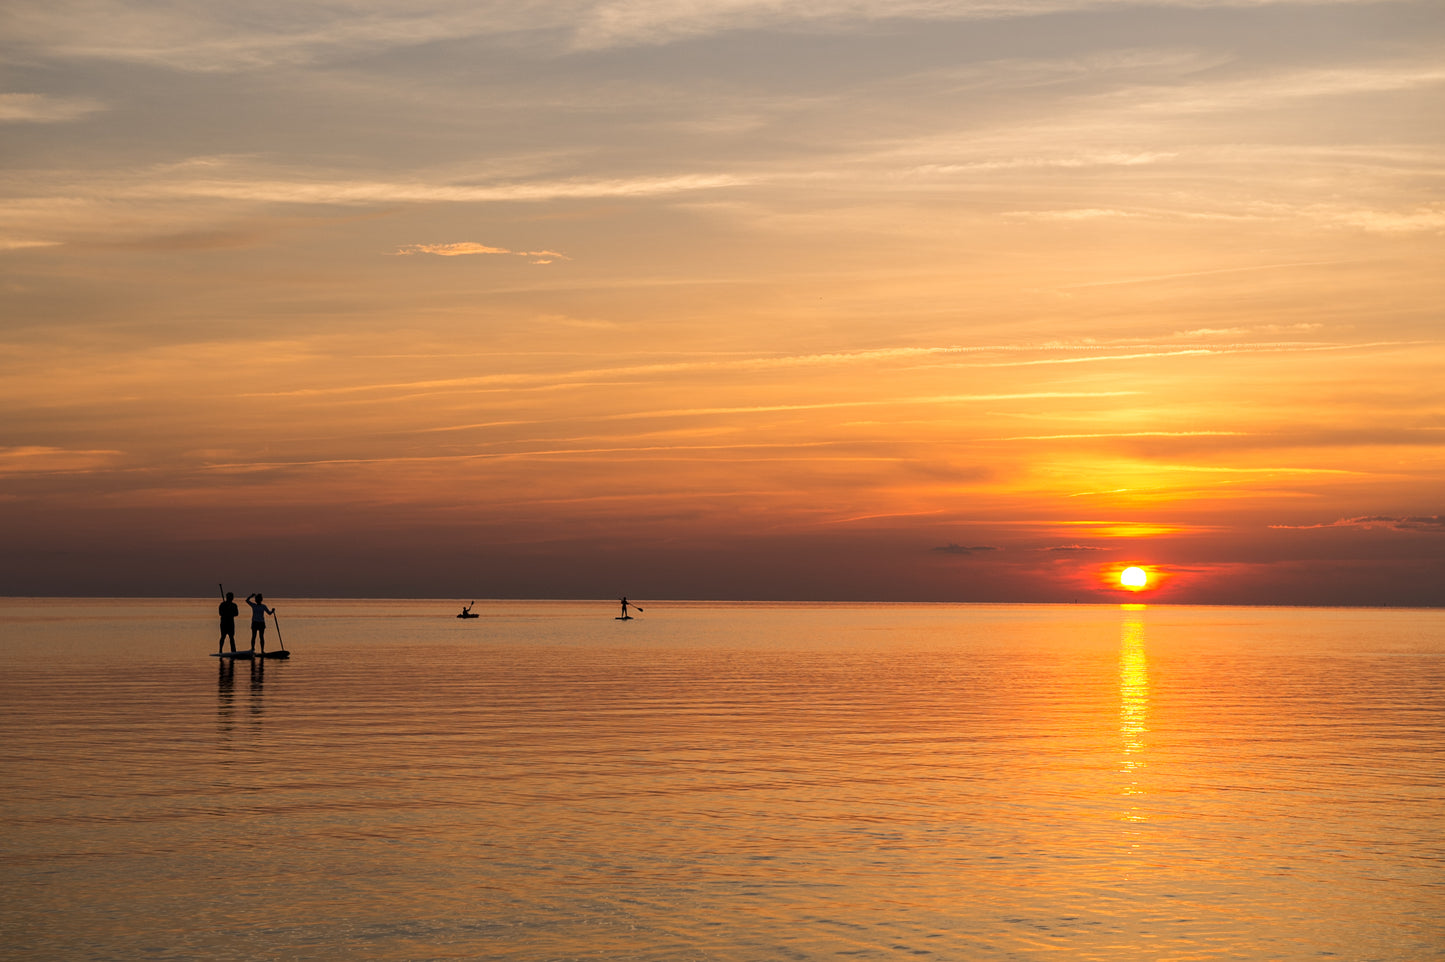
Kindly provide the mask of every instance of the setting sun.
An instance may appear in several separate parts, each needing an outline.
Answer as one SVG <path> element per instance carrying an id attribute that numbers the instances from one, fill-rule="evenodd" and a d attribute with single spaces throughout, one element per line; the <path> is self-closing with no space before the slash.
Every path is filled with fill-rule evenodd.
<path id="1" fill-rule="evenodd" d="M 1148 574 L 1143 568 L 1132 566 L 1125 569 L 1120 576 L 1120 582 L 1124 587 L 1132 589 L 1140 589 L 1146 587 L 1148 583 Z"/>

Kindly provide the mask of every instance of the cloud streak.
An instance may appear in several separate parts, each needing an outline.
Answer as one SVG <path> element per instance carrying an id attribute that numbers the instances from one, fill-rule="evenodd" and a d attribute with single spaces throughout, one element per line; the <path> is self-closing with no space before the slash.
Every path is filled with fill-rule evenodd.
<path id="1" fill-rule="evenodd" d="M 514 373 L 323 387 L 247 393 L 240 397 L 301 397 L 399 391 L 547 386 L 590 382 L 602 377 L 613 383 L 618 379 L 704 372 L 751 371 L 878 362 L 904 362 L 984 353 L 1085 352 L 1081 357 L 966 363 L 959 366 L 975 368 L 1006 368 L 1094 362 L 1150 360 L 1165 357 L 1233 354 L 1362 350 L 1431 344 L 1427 340 L 1353 343 L 1279 342 L 1191 347 L 1168 346 L 1126 354 L 1100 355 L 1091 352 L 1111 349 L 1109 345 L 1069 343 L 888 348 L 859 351 L 682 361 L 540 373 Z M 1000 437 L 986 440 L 1047 440 L 1071 437 L 1133 436 L 1181 436 L 1238 433 L 1232 432 L 1133 432 L 1122 434 L 1101 434 Z M 1121 392 L 1043 395 L 977 395 L 979 400 L 1050 396 L 1065 397 L 1121 396 L 1136 392 Z"/>
<path id="2" fill-rule="evenodd" d="M 0 476 L 89 473 L 113 465 L 123 452 L 111 449 L 69 449 L 51 446 L 33 445 L 24 446 L 0 447 Z"/>
<path id="3" fill-rule="evenodd" d="M 896 361 L 905 361 L 978 352 L 1017 350 L 1056 350 L 1071 349 L 1061 346 L 1027 347 L 1010 346 L 978 347 L 946 346 L 942 347 L 891 348 L 856 351 L 682 361 L 585 369 L 557 372 L 480 375 L 472 377 L 436 379 L 253 393 L 240 395 L 246 397 L 279 397 L 358 393 L 363 392 L 491 386 L 520 386 L 530 384 L 554 384 L 570 381 L 589 381 L 603 376 L 610 379 L 702 372 L 752 371 Z"/>
<path id="4" fill-rule="evenodd" d="M 168 183 L 151 181 L 136 186 L 129 194 L 139 199 L 200 198 L 282 204 L 366 205 L 400 203 L 439 203 L 534 202 L 567 199 L 636 198 L 740 186 L 748 182 L 745 178 L 722 174 L 685 174 L 681 175 L 590 180 L 586 179 L 488 184 L 431 183 L 398 181 L 201 179 Z"/>
<path id="5" fill-rule="evenodd" d="M 1088 433 L 1043 435 L 1031 435 L 978 439 L 982 441 L 1034 441 L 1088 439 L 1107 439 L 1149 437 L 1173 438 L 1236 436 L 1246 436 L 1244 432 L 1226 431 L 1143 431 L 1137 432 Z"/>
<path id="6" fill-rule="evenodd" d="M 998 551 L 999 547 L 986 545 L 972 546 L 964 546 L 954 543 L 932 548 L 933 552 L 959 556 L 969 556 L 979 553 L 984 553 Z"/>
<path id="7" fill-rule="evenodd" d="M 396 255 L 408 255 L 423 254 L 447 257 L 475 255 L 506 255 L 532 258 L 534 264 L 549 264 L 557 260 L 570 260 L 567 256 L 558 252 L 548 250 L 530 251 L 519 251 L 489 246 L 474 242 L 459 242 L 442 244 L 421 244 L 405 245 L 392 253 Z"/>
<path id="8" fill-rule="evenodd" d="M 1299 530 L 1309 530 L 1333 528 L 1385 529 L 1390 530 L 1441 533 L 1445 533 L 1445 516 L 1438 515 L 1401 517 L 1376 515 L 1345 518 L 1331 522 L 1299 525 L 1279 524 L 1268 525 L 1272 529 Z"/>
<path id="9" fill-rule="evenodd" d="M 242 17 L 232 5 L 216 0 L 177 5 L 117 0 L 58 0 L 47 4 L 10 4 L 0 18 L 0 31 L 31 56 L 73 60 L 105 60 L 153 65 L 193 72 L 235 72 L 317 64 L 367 53 L 413 48 L 439 41 L 481 40 L 562 52 L 663 45 L 711 35 L 773 28 L 794 31 L 862 31 L 882 20 L 919 24 L 1040 17 L 1069 12 L 1106 11 L 1120 5 L 1116 0 L 807 0 L 699 0 L 685 4 L 655 0 L 515 0 L 434 0 L 422 5 L 396 0 L 376 0 L 365 5 L 254 1 Z M 1195 9 L 1198 0 L 1159 0 L 1158 6 Z M 1263 6 L 1263 0 L 1225 0 L 1216 7 Z M 1313 0 L 1271 0 L 1271 5 L 1307 4 Z"/>
<path id="10" fill-rule="evenodd" d="M 73 121 L 104 109 L 99 102 L 85 98 L 69 98 L 27 93 L 0 93 L 0 123 L 61 123 Z"/>

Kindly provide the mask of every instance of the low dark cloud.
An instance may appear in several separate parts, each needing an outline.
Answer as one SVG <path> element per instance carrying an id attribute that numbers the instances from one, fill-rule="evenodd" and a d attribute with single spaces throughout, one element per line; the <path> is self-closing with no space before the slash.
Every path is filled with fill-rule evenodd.
<path id="1" fill-rule="evenodd" d="M 1042 549 L 1051 552 L 1069 552 L 1067 553 L 1106 551 L 1110 549 L 1100 546 L 1096 546 L 1076 544 L 1064 545 L 1054 546 Z"/>
<path id="2" fill-rule="evenodd" d="M 1373 529 L 1380 528 L 1404 531 L 1422 531 L 1445 532 L 1445 515 L 1396 517 L 1388 516 L 1365 516 L 1341 519 L 1332 522 L 1302 525 L 1272 524 L 1269 528 L 1296 530 L 1348 527 Z"/>
<path id="3" fill-rule="evenodd" d="M 963 546 L 953 543 L 944 546 L 934 547 L 932 551 L 941 553 L 966 556 L 982 552 L 989 552 L 1002 550 L 995 546 Z"/>

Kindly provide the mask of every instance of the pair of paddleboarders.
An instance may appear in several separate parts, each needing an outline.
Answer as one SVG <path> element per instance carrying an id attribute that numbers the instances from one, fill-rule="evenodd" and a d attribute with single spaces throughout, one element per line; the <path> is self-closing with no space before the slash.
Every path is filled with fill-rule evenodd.
<path id="1" fill-rule="evenodd" d="M 254 653 L 259 639 L 261 654 L 265 655 L 265 633 L 266 629 L 265 616 L 269 614 L 274 616 L 276 610 L 265 605 L 263 595 L 258 592 L 248 595 L 245 600 L 251 609 L 251 629 L 250 650 Z M 231 653 L 237 651 L 235 636 L 235 618 L 240 613 L 232 592 L 226 592 L 219 608 L 221 637 L 218 643 L 218 653 L 224 651 L 224 645 L 229 637 Z"/>

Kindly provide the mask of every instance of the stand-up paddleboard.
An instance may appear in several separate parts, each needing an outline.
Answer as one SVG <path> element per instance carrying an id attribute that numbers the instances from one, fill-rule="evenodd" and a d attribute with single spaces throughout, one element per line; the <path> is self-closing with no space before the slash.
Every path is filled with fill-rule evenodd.
<path id="1" fill-rule="evenodd" d="M 614 619 L 616 620 L 634 620 L 629 614 L 625 616 L 619 616 Z"/>
<path id="2" fill-rule="evenodd" d="M 244 651 L 226 652 L 212 653 L 211 657 L 251 660 L 255 655 L 253 651 Z"/>
<path id="3" fill-rule="evenodd" d="M 287 650 L 283 650 L 258 653 L 258 657 L 269 659 L 289 659 L 291 653 Z"/>

